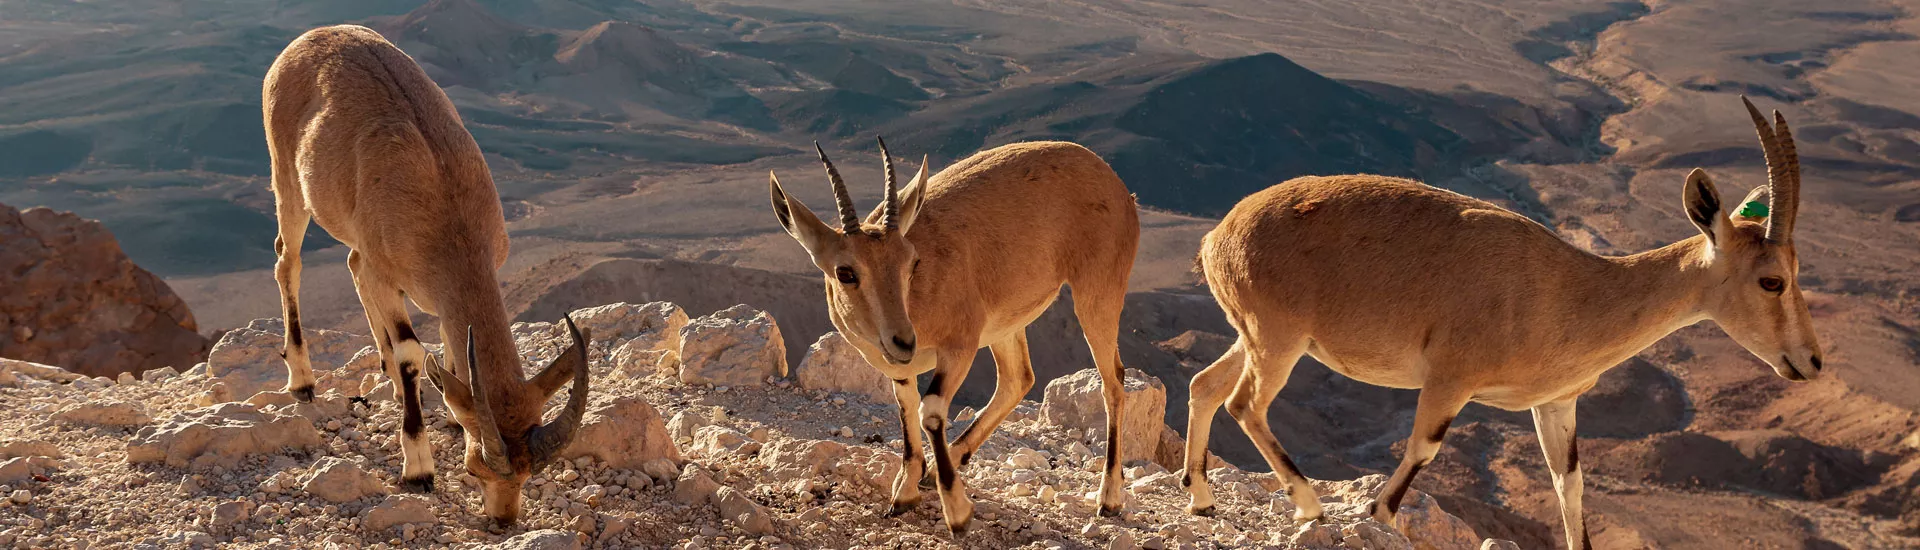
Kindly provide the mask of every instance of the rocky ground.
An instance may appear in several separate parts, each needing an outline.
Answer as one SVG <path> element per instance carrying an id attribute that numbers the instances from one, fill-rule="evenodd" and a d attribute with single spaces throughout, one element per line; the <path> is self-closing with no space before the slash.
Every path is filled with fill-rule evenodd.
<path id="1" fill-rule="evenodd" d="M 425 399 L 441 480 L 431 495 L 399 491 L 398 406 L 364 336 L 332 332 L 310 335 L 323 395 L 312 404 L 296 404 L 285 394 L 265 390 L 279 371 L 277 326 L 269 319 L 224 335 L 207 362 L 181 372 L 166 368 L 107 380 L 17 360 L 0 362 L 0 410 L 13 411 L 0 424 L 0 545 L 31 548 L 364 547 L 989 548 L 1470 548 L 1511 543 L 1480 540 L 1469 526 L 1422 493 L 1407 500 L 1397 530 L 1364 518 L 1364 507 L 1383 478 L 1318 483 L 1329 518 L 1300 525 L 1289 519 L 1293 505 L 1269 478 L 1224 465 L 1212 471 L 1221 514 L 1210 519 L 1188 515 L 1178 478 L 1163 465 L 1178 460 L 1179 436 L 1159 421 L 1166 389 L 1142 372 L 1129 372 L 1128 392 L 1141 414 L 1128 414 L 1126 432 L 1147 443 L 1127 446 L 1129 504 L 1120 518 L 1097 518 L 1089 493 L 1097 489 L 1103 416 L 1091 372 L 1055 380 L 1041 403 L 1023 402 L 962 473 L 978 506 L 973 528 L 961 539 L 949 537 L 931 490 L 921 507 L 898 518 L 881 518 L 902 443 L 894 404 L 872 401 L 879 378 L 830 334 L 790 369 L 773 319 L 743 306 L 692 320 L 670 303 L 602 306 L 573 313 L 592 338 L 593 399 L 580 437 L 559 462 L 528 483 L 523 521 L 504 530 L 481 518 L 474 480 L 461 467 L 462 439 L 436 394 Z M 544 364 L 566 340 L 552 323 L 520 323 L 514 327 L 528 365 Z M 956 412 L 960 427 L 972 421 L 973 410 Z"/>

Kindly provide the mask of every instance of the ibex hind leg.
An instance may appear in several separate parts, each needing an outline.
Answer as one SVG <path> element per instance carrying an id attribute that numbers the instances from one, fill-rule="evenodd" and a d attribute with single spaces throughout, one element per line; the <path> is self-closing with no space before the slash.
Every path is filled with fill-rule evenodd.
<path id="1" fill-rule="evenodd" d="M 1289 489 L 1289 494 L 1296 507 L 1294 518 L 1300 522 L 1321 518 L 1322 510 L 1316 492 L 1272 433 L 1267 419 L 1270 405 L 1287 382 L 1300 357 L 1306 350 L 1309 341 L 1303 336 L 1288 334 L 1263 339 L 1262 343 L 1251 343 L 1248 350 L 1249 364 L 1244 370 L 1226 404 L 1228 410 L 1261 453 L 1275 474 Z"/>
<path id="2" fill-rule="evenodd" d="M 276 191 L 278 234 L 273 242 L 277 258 L 274 275 L 280 292 L 284 323 L 284 347 L 282 355 L 288 370 L 288 379 L 283 389 L 301 402 L 309 402 L 313 399 L 315 379 L 302 333 L 299 303 L 302 263 L 300 252 L 304 236 L 310 221 L 310 215 L 299 201 L 298 190 L 294 188 L 291 199 Z"/>
<path id="3" fill-rule="evenodd" d="M 1245 365 L 1244 337 L 1238 340 L 1215 362 L 1195 375 L 1190 384 L 1189 401 L 1189 418 L 1182 483 L 1190 495 L 1189 512 L 1195 515 L 1210 516 L 1215 512 L 1215 502 L 1206 476 L 1207 448 L 1215 415 L 1235 386 Z"/>
<path id="4" fill-rule="evenodd" d="M 996 389 L 990 401 L 977 417 L 955 440 L 952 447 L 961 466 L 966 465 L 974 453 L 1010 414 L 1024 396 L 1032 389 L 1036 380 L 1028 352 L 1028 340 L 1024 329 L 1000 342 L 993 343 L 990 347 L 996 367 Z M 943 396 L 951 402 L 952 395 Z M 958 385 L 954 386 L 956 394 Z"/>
<path id="5" fill-rule="evenodd" d="M 431 446 L 424 429 L 423 410 L 420 401 L 419 376 L 429 359 L 406 315 L 402 294 L 397 288 L 384 282 L 377 274 L 371 273 L 357 252 L 350 252 L 348 264 L 359 294 L 382 358 L 383 369 L 394 384 L 395 398 L 403 404 L 402 432 L 399 437 L 403 455 L 402 485 L 410 491 L 429 492 L 433 489 L 435 464 Z"/>
<path id="6" fill-rule="evenodd" d="M 1117 516 L 1129 497 L 1122 485 L 1121 469 L 1126 458 L 1124 451 L 1128 446 L 1122 439 L 1120 428 L 1125 417 L 1124 365 L 1120 361 L 1118 343 L 1119 321 L 1125 298 L 1125 276 L 1116 280 L 1077 281 L 1073 284 L 1075 312 L 1102 381 L 1102 394 L 1107 417 L 1105 462 L 1099 496 L 1099 516 Z"/>

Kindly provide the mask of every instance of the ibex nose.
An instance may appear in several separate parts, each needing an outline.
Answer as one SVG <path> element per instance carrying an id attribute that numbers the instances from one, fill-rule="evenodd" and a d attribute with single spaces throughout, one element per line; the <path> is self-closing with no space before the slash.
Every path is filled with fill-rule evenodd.
<path id="1" fill-rule="evenodd" d="M 1816 355 L 1811 356 L 1811 363 L 1814 371 L 1818 372 L 1823 369 L 1823 360 L 1821 356 L 1816 354 Z"/>
<path id="2" fill-rule="evenodd" d="M 893 344 L 900 350 L 904 352 L 911 353 L 915 350 L 915 341 L 904 339 L 897 335 L 896 335 L 891 338 Z"/>

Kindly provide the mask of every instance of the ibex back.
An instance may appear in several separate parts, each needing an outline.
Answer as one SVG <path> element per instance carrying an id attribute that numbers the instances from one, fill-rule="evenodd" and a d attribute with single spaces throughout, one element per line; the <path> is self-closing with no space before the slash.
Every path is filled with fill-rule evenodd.
<path id="1" fill-rule="evenodd" d="M 482 482 L 485 513 L 504 523 L 518 518 L 521 486 L 535 468 L 551 460 L 571 440 L 584 409 L 587 392 L 586 342 L 567 320 L 574 344 L 534 379 L 525 381 L 494 272 L 508 256 L 508 241 L 499 200 L 485 160 L 448 98 L 409 57 L 370 29 L 345 25 L 317 29 L 301 35 L 283 51 L 265 77 L 263 104 L 279 230 L 275 276 L 280 285 L 286 328 L 287 391 L 304 401 L 313 398 L 314 377 L 301 333 L 298 298 L 302 241 L 310 218 L 351 249 L 347 260 L 385 370 L 403 401 L 403 483 L 414 490 L 431 491 L 435 462 L 423 429 L 416 376 L 424 369 L 442 390 L 467 438 L 466 468 Z M 418 342 L 404 307 L 408 298 L 424 312 L 438 315 L 448 360 L 467 380 L 443 370 Z M 565 411 L 551 423 L 540 425 L 545 400 L 571 381 L 573 388 Z"/>
<path id="2" fill-rule="evenodd" d="M 905 435 L 903 462 L 886 515 L 902 513 L 920 501 L 919 482 L 926 473 L 920 438 L 923 429 L 931 436 L 937 485 L 948 527 L 958 536 L 967 527 L 973 508 L 956 473 L 1035 383 L 1024 329 L 1057 298 L 1063 284 L 1071 286 L 1075 311 L 1102 378 L 1108 419 L 1108 459 L 1100 493 L 1101 514 L 1115 514 L 1125 497 L 1119 485 L 1118 424 L 1123 404 L 1117 340 L 1119 318 L 1138 239 L 1137 207 L 1117 175 L 1092 152 L 1071 143 L 1037 142 L 1007 145 L 973 155 L 929 179 L 925 162 L 904 192 L 897 192 L 891 157 L 880 144 L 887 175 L 887 199 L 861 222 L 837 171 L 821 152 L 837 200 L 838 226 L 828 226 L 772 179 L 770 189 L 774 211 L 785 230 L 803 245 L 825 277 L 829 314 L 836 327 L 870 364 L 894 381 Z M 948 408 L 980 347 L 991 347 L 997 370 L 997 387 L 989 405 L 950 447 L 945 438 Z M 915 376 L 933 370 L 931 385 L 924 397 L 918 391 Z"/>
<path id="3" fill-rule="evenodd" d="M 1300 520 L 1320 517 L 1319 500 L 1267 427 L 1267 409 L 1303 353 L 1356 380 L 1394 388 L 1420 388 L 1413 429 L 1402 462 L 1370 509 L 1375 518 L 1390 524 L 1413 475 L 1432 460 L 1452 419 L 1469 400 L 1513 411 L 1531 408 L 1560 500 L 1569 548 L 1588 548 L 1580 507 L 1581 481 L 1574 438 L 1575 402 L 1601 374 L 1679 328 L 1710 319 L 1786 379 L 1808 380 L 1822 369 L 1821 350 L 1796 278 L 1798 267 L 1791 235 L 1798 208 L 1798 162 L 1784 118 L 1770 125 L 1748 104 L 1769 162 L 1770 182 L 1744 200 L 1754 206 L 1728 209 L 1705 171 L 1695 169 L 1684 182 L 1683 209 L 1702 234 L 1659 249 L 1624 257 L 1600 257 L 1573 247 L 1536 222 L 1484 202 L 1407 180 L 1375 176 L 1307 177 L 1283 183 L 1243 199 L 1204 240 L 1199 258 L 1208 283 L 1240 337 L 1227 353 L 1193 379 L 1185 476 L 1195 513 L 1208 513 L 1214 504 L 1202 466 L 1213 414 L 1224 403 L 1292 493 Z"/>

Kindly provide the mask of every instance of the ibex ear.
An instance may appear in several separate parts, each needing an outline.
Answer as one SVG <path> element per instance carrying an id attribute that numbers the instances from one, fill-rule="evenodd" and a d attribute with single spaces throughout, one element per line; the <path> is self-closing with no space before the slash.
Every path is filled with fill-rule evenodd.
<path id="1" fill-rule="evenodd" d="M 923 156 L 922 164 L 914 177 L 903 191 L 900 200 L 898 230 L 901 234 L 905 234 L 916 219 L 927 194 L 928 164 L 928 157 Z"/>
<path id="2" fill-rule="evenodd" d="M 815 258 L 821 257 L 823 253 L 838 237 L 838 233 L 818 219 L 814 213 L 797 199 L 786 194 L 774 174 L 770 172 L 770 193 L 773 210 L 784 230 L 797 241 Z"/>
<path id="3" fill-rule="evenodd" d="M 1683 206 L 1690 220 L 1709 240 L 1717 245 L 1719 237 L 1727 235 L 1732 223 L 1723 215 L 1724 211 L 1717 188 L 1704 170 L 1696 168 L 1687 177 L 1683 191 Z"/>
<path id="4" fill-rule="evenodd" d="M 1760 186 L 1753 189 L 1727 216 L 1733 221 L 1746 221 L 1758 223 L 1763 223 L 1770 215 L 1770 192 L 1766 186 Z"/>

